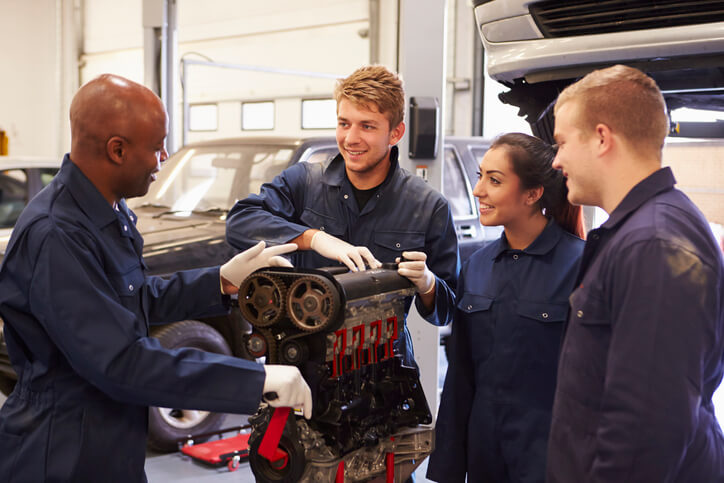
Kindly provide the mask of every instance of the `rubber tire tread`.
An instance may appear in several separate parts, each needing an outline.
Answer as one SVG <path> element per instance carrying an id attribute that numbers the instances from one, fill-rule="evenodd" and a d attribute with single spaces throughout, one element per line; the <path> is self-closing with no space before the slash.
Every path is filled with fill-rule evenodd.
<path id="1" fill-rule="evenodd" d="M 228 343 L 218 331 L 205 323 L 193 320 L 186 320 L 154 328 L 151 331 L 151 336 L 156 337 L 164 348 L 173 349 L 184 347 L 189 347 L 220 354 L 233 355 Z M 178 450 L 178 440 L 190 435 L 216 431 L 222 427 L 225 417 L 224 413 L 209 413 L 207 417 L 195 426 L 188 428 L 174 428 L 164 421 L 156 407 L 149 407 L 149 423 L 147 445 L 150 449 L 160 452 L 172 452 Z M 195 441 L 201 442 L 203 440 L 199 439 Z"/>

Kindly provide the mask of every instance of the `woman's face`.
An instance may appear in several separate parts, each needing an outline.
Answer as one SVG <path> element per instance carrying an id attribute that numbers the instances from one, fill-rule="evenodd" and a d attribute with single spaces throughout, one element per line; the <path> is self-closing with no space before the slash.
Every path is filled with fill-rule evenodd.
<path id="1" fill-rule="evenodd" d="M 507 226 L 529 218 L 534 208 L 530 201 L 531 190 L 522 190 L 519 177 L 514 172 L 508 153 L 508 149 L 504 146 L 498 146 L 487 151 L 479 166 L 478 181 L 473 191 L 474 195 L 478 198 L 481 223 L 486 226 Z"/>

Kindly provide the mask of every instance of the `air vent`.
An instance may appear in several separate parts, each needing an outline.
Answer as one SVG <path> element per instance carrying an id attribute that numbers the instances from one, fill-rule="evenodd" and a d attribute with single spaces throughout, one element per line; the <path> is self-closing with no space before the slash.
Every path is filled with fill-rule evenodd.
<path id="1" fill-rule="evenodd" d="M 548 38 L 586 35 L 704 24 L 724 21 L 724 1 L 639 0 L 635 1 L 609 0 L 600 1 L 580 0 L 549 0 L 531 4 L 530 12 L 544 36 Z"/>

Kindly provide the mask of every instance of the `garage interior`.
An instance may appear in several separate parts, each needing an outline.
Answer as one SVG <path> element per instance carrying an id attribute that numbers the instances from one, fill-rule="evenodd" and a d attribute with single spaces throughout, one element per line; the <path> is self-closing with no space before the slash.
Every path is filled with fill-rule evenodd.
<path id="1" fill-rule="evenodd" d="M 408 97 L 436 99 L 440 145 L 445 137 L 472 137 L 488 141 L 505 132 L 534 133 L 516 106 L 502 102 L 500 95 L 509 89 L 487 74 L 485 53 L 473 9 L 473 0 L 280 0 L 273 2 L 221 0 L 34 0 L 30 1 L 0 0 L 0 45 L 4 45 L 0 94 L 0 172 L 6 169 L 3 158 L 60 160 L 70 149 L 70 127 L 66 116 L 77 87 L 103 73 L 117 74 L 147 86 L 162 97 L 171 121 L 166 147 L 170 155 L 189 144 L 227 138 L 283 137 L 290 138 L 334 137 L 337 122 L 332 94 L 336 80 L 367 64 L 382 64 L 402 74 Z M 668 137 L 664 152 L 664 165 L 672 167 L 680 188 L 703 212 L 720 242 L 724 241 L 724 140 L 724 134 L 705 138 Z M 200 466 L 178 452 L 160 453 L 149 449 L 146 462 L 147 481 L 255 481 L 248 464 L 242 461 L 237 471 Z M 426 323 L 419 314 L 411 312 L 408 323 L 415 346 L 437 349 L 417 352 L 423 388 L 434 419 L 447 366 L 440 330 Z M 423 163 L 405 155 L 410 149 L 407 135 L 400 144 L 401 166 L 424 177 L 432 187 L 443 191 L 444 148 Z M 608 217 L 602 209 L 584 208 L 586 229 L 599 227 Z M 226 427 L 246 424 L 246 416 L 228 415 L 223 422 Z M 718 414 L 724 414 L 724 390 L 714 394 Z M 417 482 L 426 482 L 427 459 L 416 469 Z M 0 232 L 0 240 L 8 243 L 10 230 Z M 714 116 L 720 128 L 723 117 L 720 109 Z M 497 238 L 498 230 L 481 236 Z M 477 221 L 477 203 L 471 208 Z M 7 398 L 0 394 L 0 406 Z"/>

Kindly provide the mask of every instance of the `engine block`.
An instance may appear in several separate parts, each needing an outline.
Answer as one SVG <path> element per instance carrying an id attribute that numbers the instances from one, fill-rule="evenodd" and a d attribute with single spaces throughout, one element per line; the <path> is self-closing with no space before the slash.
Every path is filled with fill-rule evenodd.
<path id="1" fill-rule="evenodd" d="M 344 481 L 365 481 L 380 475 L 386 454 L 397 453 L 396 465 L 406 463 L 412 468 L 432 450 L 432 430 L 417 428 L 432 421 L 416 368 L 406 367 L 395 348 L 395 342 L 402 334 L 407 300 L 415 293 L 413 285 L 397 273 L 396 264 L 385 264 L 382 268 L 350 273 L 346 268 L 317 269 L 269 268 L 255 271 L 241 284 L 238 301 L 242 313 L 254 329 L 246 337 L 246 345 L 250 354 L 258 358 L 264 357 L 266 362 L 297 365 L 312 391 L 314 416 L 308 421 L 298 416 L 287 419 L 278 447 L 284 457 L 271 461 L 257 453 L 272 416 L 273 408 L 265 407 L 251 418 L 250 463 L 257 480 L 266 482 L 333 481 L 340 462 L 344 462 Z"/>

